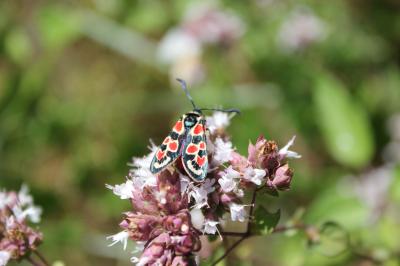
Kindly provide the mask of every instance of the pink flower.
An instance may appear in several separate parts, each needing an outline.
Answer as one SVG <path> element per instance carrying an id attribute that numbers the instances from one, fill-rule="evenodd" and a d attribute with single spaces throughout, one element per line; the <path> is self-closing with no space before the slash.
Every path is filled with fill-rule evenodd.
<path id="1" fill-rule="evenodd" d="M 161 228 L 162 218 L 157 216 L 142 214 L 136 214 L 131 212 L 125 213 L 126 217 L 120 224 L 120 227 L 127 231 L 131 239 L 135 241 L 147 241 L 156 229 Z"/>
<path id="2" fill-rule="evenodd" d="M 38 207 L 33 205 L 33 197 L 28 193 L 28 189 L 26 186 L 22 186 L 21 190 L 17 193 L 12 191 L 8 192 L 4 191 L 0 193 L 0 247 L 1 253 L 0 262 L 6 263 L 9 259 L 20 260 L 29 254 L 32 250 L 36 250 L 41 243 L 43 238 L 41 233 L 31 228 L 28 224 L 30 222 L 38 222 L 40 219 L 41 209 Z"/>
<path id="3" fill-rule="evenodd" d="M 192 226 L 191 224 L 191 220 L 190 213 L 186 210 L 182 210 L 182 211 L 174 215 L 170 215 L 164 218 L 163 225 L 166 230 L 172 233 L 177 234 L 188 234 Z"/>
<path id="4" fill-rule="evenodd" d="M 293 171 L 289 168 L 288 164 L 285 164 L 277 169 L 274 178 L 271 180 L 270 178 L 267 182 L 267 186 L 271 188 L 282 190 L 287 190 L 290 186 L 291 181 L 293 176 Z"/>

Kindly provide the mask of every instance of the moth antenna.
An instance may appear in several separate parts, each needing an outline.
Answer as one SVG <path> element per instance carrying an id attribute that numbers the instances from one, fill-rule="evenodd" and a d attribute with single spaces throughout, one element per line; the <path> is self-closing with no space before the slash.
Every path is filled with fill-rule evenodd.
<path id="1" fill-rule="evenodd" d="M 229 113 L 233 113 L 240 114 L 240 110 L 238 109 L 233 108 L 227 109 L 210 108 L 201 108 L 200 110 L 218 111 L 223 112 Z"/>
<path id="2" fill-rule="evenodd" d="M 193 99 L 189 93 L 188 88 L 187 90 L 187 85 L 185 81 L 181 79 L 177 78 L 176 80 L 181 84 L 182 88 L 184 91 L 187 97 L 191 103 L 195 111 L 196 110 L 198 109 L 195 104 L 193 100 Z"/>

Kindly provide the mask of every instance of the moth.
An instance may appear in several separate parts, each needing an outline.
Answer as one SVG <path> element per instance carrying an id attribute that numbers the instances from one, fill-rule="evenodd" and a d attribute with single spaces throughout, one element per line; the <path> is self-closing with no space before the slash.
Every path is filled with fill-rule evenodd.
<path id="1" fill-rule="evenodd" d="M 150 171 L 154 174 L 158 173 L 173 163 L 180 157 L 184 168 L 186 172 L 194 181 L 199 182 L 203 181 L 207 175 L 208 161 L 206 134 L 206 120 L 201 110 L 213 110 L 227 112 L 234 112 L 239 113 L 239 111 L 235 109 L 222 110 L 216 109 L 197 108 L 187 89 L 185 81 L 177 79 L 181 84 L 184 91 L 187 97 L 192 104 L 193 110 L 181 116 L 177 122 L 176 122 L 171 131 L 158 148 L 154 156 L 150 165 Z"/>

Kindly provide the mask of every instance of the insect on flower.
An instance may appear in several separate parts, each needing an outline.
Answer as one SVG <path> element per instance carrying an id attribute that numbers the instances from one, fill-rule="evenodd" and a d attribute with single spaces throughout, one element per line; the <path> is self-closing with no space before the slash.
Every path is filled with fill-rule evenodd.
<path id="1" fill-rule="evenodd" d="M 186 82 L 180 79 L 176 79 L 181 83 L 182 88 L 193 107 L 192 111 L 185 114 L 176 122 L 169 135 L 164 140 L 157 150 L 150 165 L 150 171 L 155 174 L 161 171 L 174 162 L 177 158 L 181 157 L 183 167 L 189 176 L 195 181 L 200 182 L 204 180 L 207 174 L 208 163 L 206 137 L 206 120 L 202 113 L 203 110 L 213 110 L 231 113 L 239 113 L 239 110 L 233 109 L 222 110 L 218 109 L 197 108 L 187 89 Z"/>

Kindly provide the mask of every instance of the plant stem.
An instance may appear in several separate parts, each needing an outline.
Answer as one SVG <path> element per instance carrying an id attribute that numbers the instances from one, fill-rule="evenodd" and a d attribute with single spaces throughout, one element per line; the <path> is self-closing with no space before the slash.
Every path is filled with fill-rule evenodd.
<path id="1" fill-rule="evenodd" d="M 247 228 L 246 232 L 242 233 L 228 232 L 221 232 L 221 235 L 225 235 L 225 237 L 228 233 L 230 236 L 241 236 L 241 238 L 225 251 L 225 253 L 212 264 L 212 266 L 216 265 L 218 263 L 228 256 L 231 251 L 239 245 L 242 241 L 251 236 L 250 227 L 251 221 L 252 223 L 251 219 L 253 219 L 253 214 L 255 203 L 257 191 L 257 189 L 256 188 L 253 192 L 252 197 L 249 214 L 249 219 L 247 224 Z"/>
<path id="2" fill-rule="evenodd" d="M 34 266 L 41 266 L 41 264 L 37 262 L 30 256 L 25 258 Z"/>
<path id="3" fill-rule="evenodd" d="M 242 236 L 242 238 L 241 238 L 237 241 L 229 248 L 226 250 L 224 254 L 213 263 L 212 262 L 212 266 L 215 266 L 216 265 L 230 254 L 230 252 L 238 246 L 241 242 L 245 240 L 248 236 L 246 235 L 247 236 Z"/>
<path id="4" fill-rule="evenodd" d="M 41 261 L 45 266 L 48 266 L 49 264 L 45 258 L 39 251 L 35 250 L 34 252 Z"/>
<path id="5" fill-rule="evenodd" d="M 253 192 L 250 208 L 249 215 L 249 220 L 248 220 L 246 233 L 249 234 L 250 234 L 250 226 L 252 221 L 251 220 L 253 219 L 253 215 L 255 203 L 257 193 L 257 189 L 256 188 Z"/>

